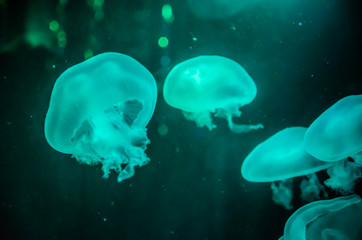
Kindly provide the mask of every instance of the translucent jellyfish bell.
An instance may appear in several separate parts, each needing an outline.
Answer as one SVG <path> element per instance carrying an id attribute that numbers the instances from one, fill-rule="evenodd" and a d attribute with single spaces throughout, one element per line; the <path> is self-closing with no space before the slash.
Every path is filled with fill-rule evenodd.
<path id="1" fill-rule="evenodd" d="M 126 55 L 118 53 L 103 53 L 72 67 L 67 70 L 57 79 L 52 92 L 49 108 L 45 121 L 45 136 L 49 144 L 57 151 L 68 154 L 72 154 L 79 162 L 91 165 L 101 164 L 106 179 L 112 169 L 119 172 L 118 182 L 133 176 L 135 166 L 142 166 L 150 161 L 145 152 L 148 142 L 146 126 L 153 114 L 155 107 L 157 94 L 156 83 L 150 72 L 142 65 L 134 59 Z"/>
<path id="2" fill-rule="evenodd" d="M 284 230 L 284 236 L 279 239 L 288 240 L 307 240 L 311 239 L 326 240 L 334 239 L 335 240 L 353 240 L 362 239 L 362 207 L 361 198 L 357 195 L 349 195 L 351 196 L 341 197 L 329 200 L 321 200 L 310 203 L 300 208 L 295 212 L 291 216 L 287 221 Z"/>
<path id="3" fill-rule="evenodd" d="M 211 113 L 215 113 L 215 117 L 225 118 L 228 122 L 229 127 L 233 132 L 240 133 L 246 132 L 264 127 L 260 124 L 252 125 L 240 125 L 236 124 L 232 121 L 232 117 L 237 117 L 241 116 L 241 112 L 238 108 L 253 101 L 257 93 L 257 90 L 254 82 L 248 74 L 239 64 L 232 60 L 221 56 L 199 56 L 180 63 L 173 68 L 167 76 L 164 84 L 163 93 L 165 101 L 171 106 L 182 110 L 186 119 L 196 122 L 198 127 L 206 126 L 210 131 L 217 126 L 212 123 Z"/>
<path id="4" fill-rule="evenodd" d="M 311 124 L 306 133 L 305 138 L 305 149 L 313 156 L 323 161 L 333 162 L 341 160 L 348 157 L 357 158 L 357 155 L 362 152 L 362 95 L 351 95 L 353 96 L 348 96 L 340 100 L 324 112 Z"/>
<path id="5" fill-rule="evenodd" d="M 303 139 L 307 128 L 303 127 L 291 127 L 280 131 L 263 142 L 253 149 L 251 153 L 247 156 L 242 165 L 241 172 L 243 177 L 247 180 L 253 182 L 268 182 L 279 181 L 309 174 L 328 168 L 332 164 L 320 161 L 310 155 L 305 151 Z"/>

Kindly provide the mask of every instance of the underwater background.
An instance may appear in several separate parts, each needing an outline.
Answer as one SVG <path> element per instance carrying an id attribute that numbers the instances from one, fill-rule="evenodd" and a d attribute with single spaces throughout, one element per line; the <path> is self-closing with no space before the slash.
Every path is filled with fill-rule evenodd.
<path id="1" fill-rule="evenodd" d="M 0 239 L 223 239 L 270 240 L 282 237 L 285 222 L 294 211 L 305 204 L 298 197 L 301 191 L 294 185 L 293 210 L 286 210 L 273 202 L 269 183 L 252 183 L 243 179 L 240 172 L 242 162 L 254 147 L 281 129 L 293 126 L 308 126 L 324 111 L 338 100 L 348 95 L 361 94 L 361 8 L 357 0 L 244 0 L 236 4 L 245 4 L 236 14 L 222 18 L 201 17 L 196 14 L 199 10 L 187 1 L 129 0 L 48 0 L 0 0 L 0 129 L 1 133 L 0 188 Z M 102 168 L 79 164 L 72 156 L 57 152 L 49 146 L 44 137 L 44 122 L 54 82 L 66 69 L 102 52 L 120 52 L 135 58 L 153 74 L 157 82 L 158 94 L 155 112 L 147 127 L 150 142 L 146 152 L 151 162 L 136 170 L 135 176 L 120 183 L 116 181 L 117 174 L 112 173 L 108 179 L 102 179 Z M 186 120 L 180 111 L 167 105 L 162 97 L 162 88 L 167 73 L 178 63 L 200 55 L 220 55 L 234 60 L 246 69 L 255 82 L 258 90 L 255 100 L 242 108 L 242 117 L 234 120 L 239 123 L 263 123 L 264 129 L 242 134 L 231 133 L 223 119 L 213 120 L 219 126 L 212 131 L 196 127 L 195 123 Z M 172 8 L 172 12 L 161 13 L 165 4 Z M 321 180 L 327 177 L 323 170 L 318 175 Z M 337 195 L 329 192 L 329 199 Z M 294 181 L 301 182 L 302 176 Z M 356 193 L 362 188 L 357 185 Z"/>

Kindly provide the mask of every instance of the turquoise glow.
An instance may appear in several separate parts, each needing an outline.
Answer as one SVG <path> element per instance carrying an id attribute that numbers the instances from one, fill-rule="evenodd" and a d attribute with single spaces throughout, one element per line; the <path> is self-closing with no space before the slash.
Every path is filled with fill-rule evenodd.
<path id="1" fill-rule="evenodd" d="M 244 1 L 238 0 L 188 0 L 188 3 L 191 10 L 197 17 L 204 19 L 222 19 L 230 17 L 236 14 L 241 10 L 246 7 L 259 1 L 260 0 L 242 0 Z"/>
<path id="2" fill-rule="evenodd" d="M 284 230 L 284 235 L 283 240 L 302 240 L 313 239 L 326 240 L 333 239 L 337 240 L 356 239 L 361 239 L 361 234 L 360 230 L 362 226 L 362 208 L 361 197 L 355 195 L 345 197 L 341 197 L 329 200 L 321 200 L 310 203 L 300 208 L 290 216 L 286 224 Z"/>
<path id="3" fill-rule="evenodd" d="M 321 160 L 331 162 L 338 161 L 348 157 L 354 158 L 358 153 L 362 152 L 362 95 L 351 95 L 353 96 L 348 96 L 340 100 L 324 112 L 311 124 L 306 133 L 305 138 L 305 147 L 308 153 Z"/>
<path id="4" fill-rule="evenodd" d="M 136 60 L 126 55 L 118 53 L 104 53 L 89 59 L 66 70 L 56 81 L 52 93 L 49 107 L 45 122 L 45 135 L 48 142 L 54 149 L 62 153 L 71 154 L 81 163 L 92 165 L 101 163 L 105 179 L 112 169 L 119 172 L 118 182 L 134 175 L 134 167 L 146 164 L 150 160 L 145 153 L 146 146 L 149 142 L 145 128 L 153 114 L 155 107 L 157 95 L 156 83 L 150 72 Z"/>
<path id="5" fill-rule="evenodd" d="M 305 132 L 308 129 L 304 127 L 290 127 L 280 131 L 263 142 L 253 149 L 251 153 L 247 156 L 242 165 L 241 171 L 242 175 L 246 180 L 254 182 L 267 182 L 278 181 L 309 174 L 328 168 L 331 164 L 330 163 L 322 162 L 308 154 L 305 150 L 303 141 Z"/>
<path id="6" fill-rule="evenodd" d="M 238 108 L 252 102 L 257 93 L 256 85 L 252 79 L 244 69 L 236 62 L 230 59 L 219 56 L 199 56 L 180 63 L 173 68 L 168 75 L 164 83 L 163 94 L 165 101 L 171 106 L 184 111 L 184 115 L 188 120 L 195 121 L 198 127 L 206 126 L 210 131 L 217 126 L 212 123 L 211 113 L 215 113 L 215 117 L 225 118 L 228 122 L 231 131 L 239 133 L 246 132 L 264 127 L 260 124 L 252 125 L 238 125 L 232 122 L 232 117 L 238 117 L 242 114 Z"/>

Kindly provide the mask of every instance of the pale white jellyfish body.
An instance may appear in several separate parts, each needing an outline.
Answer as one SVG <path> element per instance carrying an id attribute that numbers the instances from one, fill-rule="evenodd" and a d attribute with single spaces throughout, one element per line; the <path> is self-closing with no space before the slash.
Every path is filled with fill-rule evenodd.
<path id="1" fill-rule="evenodd" d="M 253 182 L 266 182 L 279 181 L 291 178 L 305 175 L 317 172 L 325 169 L 331 166 L 332 164 L 320 161 L 309 154 L 305 151 L 303 140 L 307 128 L 303 127 L 289 127 L 278 132 L 254 148 L 251 153 L 247 156 L 242 165 L 241 172 L 243 177 L 247 180 Z"/>
<path id="2" fill-rule="evenodd" d="M 362 171 L 362 121 L 362 95 L 353 95 L 342 98 L 325 111 L 311 124 L 306 133 L 304 139 L 306 151 L 321 161 L 336 163 L 326 171 L 330 177 L 324 183 L 329 187 L 343 194 L 347 194 L 353 192 L 355 180 L 362 176 Z M 352 161 L 346 159 L 350 156 Z"/>
<path id="3" fill-rule="evenodd" d="M 206 126 L 210 131 L 217 126 L 212 123 L 211 114 L 215 113 L 215 117 L 225 118 L 228 122 L 229 127 L 231 131 L 238 133 L 249 132 L 247 131 L 263 128 L 262 124 L 248 125 L 241 125 L 233 123 L 232 118 L 241 116 L 240 107 L 250 103 L 253 101 L 257 93 L 256 85 L 247 72 L 236 62 L 230 59 L 219 56 L 199 56 L 180 63 L 173 68 L 167 76 L 164 84 L 163 93 L 165 101 L 171 106 L 183 111 L 185 118 L 195 122 L 198 127 Z"/>
<path id="4" fill-rule="evenodd" d="M 291 201 L 293 197 L 292 178 L 311 174 L 325 169 L 333 164 L 320 161 L 306 152 L 304 148 L 304 135 L 307 129 L 304 127 L 289 127 L 278 132 L 254 148 L 247 156 L 242 164 L 241 173 L 244 179 L 253 182 L 272 182 L 271 187 L 273 194 L 273 201 L 287 209 L 292 209 Z M 302 193 L 313 190 L 314 196 L 318 197 L 323 188 L 321 188 L 317 178 L 314 182 L 310 181 L 305 181 L 303 187 Z M 275 184 L 274 181 L 281 181 Z M 302 197 L 304 198 L 305 193 Z"/>
<path id="5" fill-rule="evenodd" d="M 150 161 L 145 153 L 146 147 L 149 142 L 146 126 L 153 114 L 155 107 L 157 96 L 156 82 L 150 72 L 142 65 L 134 59 L 126 55 L 118 53 L 102 53 L 68 69 L 57 79 L 52 92 L 49 108 L 45 121 L 45 137 L 50 146 L 62 153 L 71 154 L 81 163 L 92 165 L 101 164 L 106 179 L 111 169 L 119 173 L 118 182 L 133 176 L 135 166 L 142 166 Z"/>
<path id="6" fill-rule="evenodd" d="M 351 95 L 340 100 L 333 105 L 324 112 L 311 124 L 306 133 L 305 138 L 305 147 L 308 153 L 323 161 L 333 162 L 341 160 L 348 157 L 353 157 L 359 154 L 362 150 L 362 95 Z"/>
<path id="7" fill-rule="evenodd" d="M 329 200 L 321 200 L 310 203 L 300 208 L 292 214 L 285 224 L 283 240 L 307 240 L 311 239 L 326 240 L 334 239 L 335 240 L 357 240 L 362 238 L 362 207 L 361 198 L 357 195 L 349 195 L 351 196 L 341 197 Z"/>

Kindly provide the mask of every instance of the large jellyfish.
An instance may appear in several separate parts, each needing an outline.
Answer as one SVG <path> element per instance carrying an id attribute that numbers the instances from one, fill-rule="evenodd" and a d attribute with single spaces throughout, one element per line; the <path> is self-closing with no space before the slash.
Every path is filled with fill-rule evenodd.
<path id="1" fill-rule="evenodd" d="M 327 240 L 355 240 L 362 239 L 362 207 L 361 198 L 357 195 L 349 195 L 351 196 L 341 197 L 329 200 L 322 200 L 310 203 L 300 208 L 295 212 L 291 216 L 287 221 L 284 230 L 284 236 L 279 240 L 306 240 L 310 239 Z"/>
<path id="2" fill-rule="evenodd" d="M 198 127 L 206 126 L 210 131 L 217 126 L 212 123 L 211 113 L 215 113 L 215 117 L 225 118 L 231 131 L 238 133 L 249 132 L 247 131 L 263 128 L 262 124 L 248 125 L 241 125 L 233 123 L 232 118 L 241 116 L 241 112 L 239 108 L 253 101 L 257 93 L 256 85 L 246 71 L 236 62 L 230 59 L 219 56 L 200 56 L 185 61 L 175 66 L 167 76 L 164 84 L 163 93 L 165 101 L 171 106 L 182 110 L 186 119 L 196 122 Z"/>
<path id="3" fill-rule="evenodd" d="M 45 121 L 45 137 L 49 144 L 57 151 L 68 154 L 72 154 L 79 162 L 91 165 L 101 164 L 106 179 L 112 169 L 119 173 L 118 178 L 119 182 L 134 175 L 134 167 L 147 164 L 150 160 L 145 153 L 146 147 L 149 142 L 146 126 L 153 114 L 155 108 L 157 93 L 156 83 L 150 72 L 142 65 L 134 59 L 126 55 L 118 53 L 103 53 L 72 67 L 67 70 L 57 79 L 52 92 L 49 108 Z"/>
<path id="4" fill-rule="evenodd" d="M 321 160 L 331 162 L 338 161 L 351 156 L 352 158 L 362 152 L 362 95 L 351 95 L 340 100 L 324 112 L 311 124 L 306 133 L 305 138 L 305 147 L 308 153 Z"/>
<path id="5" fill-rule="evenodd" d="M 289 127 L 278 132 L 254 148 L 251 153 L 247 156 L 242 165 L 241 171 L 242 175 L 246 180 L 254 182 L 266 182 L 279 181 L 291 178 L 305 175 L 317 172 L 325 169 L 331 166 L 331 163 L 320 161 L 307 153 L 304 148 L 303 138 L 307 128 L 303 127 Z"/>
<path id="6" fill-rule="evenodd" d="M 293 195 L 293 183 L 291 178 L 311 174 L 325 169 L 333 164 L 324 162 L 318 160 L 307 153 L 304 148 L 303 138 L 307 128 L 303 127 L 289 127 L 278 132 L 254 148 L 251 153 L 247 156 L 242 165 L 241 172 L 242 176 L 247 180 L 253 182 L 272 182 L 271 187 L 273 194 L 273 201 L 287 209 L 292 209 L 291 203 Z M 302 181 L 303 187 L 301 197 L 308 202 L 312 194 L 317 198 L 323 189 L 315 175 L 310 175 L 308 181 Z M 277 185 L 274 181 L 280 181 Z"/>
<path id="7" fill-rule="evenodd" d="M 343 194 L 347 194 L 353 191 L 355 180 L 362 176 L 362 164 L 361 160 L 362 150 L 362 95 L 351 95 L 340 100 L 320 115 L 311 125 L 306 132 L 304 140 L 305 144 L 305 149 L 313 156 L 323 161 L 330 162 L 335 162 L 334 166 L 328 169 L 327 172 L 330 177 L 324 183 L 329 187 Z"/>

